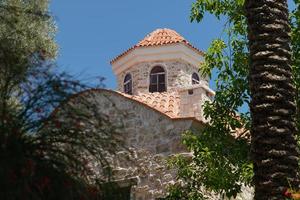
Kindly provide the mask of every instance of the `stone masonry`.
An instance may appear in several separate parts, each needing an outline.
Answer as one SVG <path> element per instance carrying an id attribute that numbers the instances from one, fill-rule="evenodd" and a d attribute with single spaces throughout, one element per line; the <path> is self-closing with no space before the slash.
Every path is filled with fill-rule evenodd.
<path id="1" fill-rule="evenodd" d="M 101 89 L 93 91 L 90 98 L 93 98 L 93 102 L 97 105 L 97 109 L 105 115 L 109 115 L 111 123 L 117 122 L 121 124 L 120 131 L 126 146 L 130 151 L 123 150 L 115 154 L 107 157 L 113 167 L 113 178 L 115 181 L 136 179 L 136 185 L 132 185 L 131 192 L 132 199 L 137 200 L 152 200 L 163 197 L 167 191 L 168 185 L 174 183 L 176 171 L 173 169 L 168 169 L 166 162 L 169 157 L 178 153 L 187 153 L 184 147 L 181 143 L 181 133 L 189 129 L 193 126 L 203 127 L 200 122 L 196 122 L 190 119 L 177 120 L 161 114 L 146 105 L 139 103 L 133 100 L 129 100 L 121 94 L 106 90 Z"/>
<path id="2" fill-rule="evenodd" d="M 199 65 L 202 61 L 203 52 L 194 47 L 175 31 L 168 29 L 158 29 L 148 35 L 137 44 L 111 61 L 112 67 L 118 82 L 117 91 L 98 89 L 85 92 L 91 100 L 96 101 L 96 109 L 108 117 L 111 123 L 120 125 L 119 131 L 125 146 L 128 151 L 122 150 L 112 155 L 106 156 L 112 167 L 114 181 L 121 183 L 128 182 L 131 187 L 130 192 L 131 200 L 153 200 L 166 197 L 168 186 L 176 182 L 176 169 L 169 169 L 166 164 L 167 159 L 177 154 L 192 156 L 192 153 L 187 151 L 181 142 L 181 136 L 184 131 L 191 130 L 197 130 L 201 135 L 201 130 L 210 120 L 203 117 L 203 102 L 212 100 L 214 93 L 209 87 L 208 78 L 200 76 L 198 72 Z M 160 92 L 149 92 L 150 84 L 150 72 L 156 65 L 164 69 L 164 82 L 167 90 Z M 132 93 L 125 94 L 125 77 L 127 73 L 131 75 L 130 85 Z M 251 189 L 244 188 L 246 192 L 236 198 L 246 200 L 251 199 Z M 208 194 L 209 199 L 219 200 L 223 198 L 214 194 Z M 193 84 L 192 79 L 193 72 L 199 76 L 199 81 Z"/>
<path id="3" fill-rule="evenodd" d="M 126 74 L 130 73 L 133 78 L 133 95 L 137 95 L 140 93 L 149 93 L 149 82 L 150 70 L 155 66 L 162 66 L 165 70 L 167 74 L 166 76 L 167 78 L 166 82 L 167 84 L 167 91 L 171 91 L 176 90 L 183 88 L 191 87 L 192 85 L 191 79 L 192 73 L 198 73 L 198 67 L 190 64 L 184 61 L 176 60 L 178 61 L 164 61 L 148 62 L 140 63 L 131 67 L 127 70 L 122 72 L 122 73 L 117 75 L 118 87 L 118 91 L 123 92 L 123 81 Z M 200 82 L 208 87 L 208 81 L 205 77 L 201 77 Z"/>

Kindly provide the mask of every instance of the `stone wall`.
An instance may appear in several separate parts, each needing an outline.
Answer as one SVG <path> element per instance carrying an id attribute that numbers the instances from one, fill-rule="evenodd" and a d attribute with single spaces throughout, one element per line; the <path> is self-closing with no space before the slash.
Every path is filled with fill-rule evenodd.
<path id="1" fill-rule="evenodd" d="M 206 97 L 206 90 L 200 86 L 200 88 L 197 84 L 198 87 L 191 87 L 186 89 L 182 89 L 178 91 L 178 92 L 180 99 L 180 103 L 179 116 L 182 117 L 186 117 L 195 116 L 198 120 L 205 121 L 203 114 L 203 105 L 205 101 L 209 101 Z"/>
<path id="2" fill-rule="evenodd" d="M 181 143 L 181 135 L 185 130 L 197 128 L 197 130 L 201 129 L 203 125 L 194 121 L 185 119 L 181 119 L 173 120 L 148 106 L 125 97 L 117 92 L 99 89 L 91 92 L 91 94 L 86 96 L 97 106 L 90 108 L 96 109 L 109 119 L 113 123 L 118 126 L 118 130 L 121 134 L 121 138 L 124 142 L 125 148 L 119 151 L 114 154 L 110 154 L 107 158 L 112 167 L 112 173 L 114 181 L 123 183 L 130 182 L 134 179 L 134 183 L 131 188 L 131 200 L 153 200 L 165 197 L 169 185 L 175 183 L 176 179 L 176 170 L 167 168 L 167 159 L 174 155 L 179 153 L 184 154 L 189 154 Z M 237 196 L 237 200 L 248 200 L 252 199 L 251 189 L 245 188 L 245 192 Z M 218 194 L 206 193 L 209 200 L 217 200 L 222 199 Z M 101 169 L 94 166 L 94 170 L 99 171 L 99 176 L 101 176 Z"/>
<path id="3" fill-rule="evenodd" d="M 133 80 L 133 95 L 140 93 L 145 93 L 149 91 L 149 81 L 150 73 L 151 69 L 155 66 L 160 66 L 164 68 L 166 72 L 167 80 L 166 79 L 167 85 L 167 91 L 170 91 L 176 89 L 192 86 L 191 77 L 194 72 L 198 73 L 199 66 L 194 66 L 186 62 L 180 60 L 176 61 L 167 61 L 159 62 L 161 61 L 153 62 L 141 63 L 137 64 L 122 72 L 121 74 L 117 75 L 118 87 L 119 91 L 123 92 L 123 84 L 124 78 L 127 73 L 131 73 Z M 199 76 L 203 84 L 208 85 L 208 80 L 203 77 Z"/>
<path id="4" fill-rule="evenodd" d="M 137 179 L 137 184 L 132 187 L 132 199 L 137 200 L 153 200 L 164 196 L 167 190 L 167 186 L 175 181 L 175 170 L 168 169 L 166 163 L 168 158 L 174 154 L 187 152 L 181 143 L 181 134 L 192 126 L 192 120 L 173 120 L 166 116 L 142 104 L 111 91 L 102 90 L 100 91 L 95 91 L 91 97 L 94 101 L 96 100 L 99 110 L 109 117 L 112 122 L 122 123 L 121 133 L 122 132 L 126 147 L 128 147 L 129 151 L 121 151 L 114 155 L 110 155 L 108 158 L 113 167 L 113 177 L 117 180 L 129 180 L 133 178 Z"/>

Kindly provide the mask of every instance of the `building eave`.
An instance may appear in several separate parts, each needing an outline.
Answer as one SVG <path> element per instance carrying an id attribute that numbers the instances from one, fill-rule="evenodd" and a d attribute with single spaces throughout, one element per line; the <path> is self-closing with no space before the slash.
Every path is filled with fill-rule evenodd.
<path id="1" fill-rule="evenodd" d="M 144 62 L 153 62 L 163 60 L 182 60 L 187 62 L 194 66 L 195 68 L 199 68 L 200 63 L 203 62 L 203 54 L 200 53 L 192 49 L 184 43 L 174 43 L 170 44 L 156 46 L 138 47 L 131 50 L 124 56 L 113 62 L 112 63 L 112 68 L 115 74 L 117 75 L 134 65 Z"/>
<path id="2" fill-rule="evenodd" d="M 177 121 L 178 120 L 190 120 L 199 124 L 206 124 L 206 123 L 194 117 L 173 117 L 166 114 L 154 108 L 147 104 L 129 97 L 123 95 L 118 92 L 111 90 L 100 88 L 91 88 L 93 89 L 88 89 L 72 95 L 62 103 L 53 111 L 51 115 L 54 117 L 59 110 L 59 109 L 69 102 L 73 102 L 71 101 L 74 100 L 78 97 L 88 95 L 94 93 L 109 93 L 113 95 L 116 95 L 129 101 L 135 102 L 136 103 L 140 105 L 148 108 L 155 112 L 168 118 L 171 120 Z"/>

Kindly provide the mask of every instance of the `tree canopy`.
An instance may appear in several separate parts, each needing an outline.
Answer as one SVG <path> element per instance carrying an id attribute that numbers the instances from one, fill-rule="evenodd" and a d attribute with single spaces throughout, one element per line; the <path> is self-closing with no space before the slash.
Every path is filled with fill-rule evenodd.
<path id="1" fill-rule="evenodd" d="M 1 199 L 11 200 L 20 199 L 99 199 L 101 195 L 101 184 L 103 180 L 97 174 L 101 168 L 108 175 L 110 169 L 105 159 L 105 151 L 112 151 L 118 147 L 116 127 L 107 119 L 109 117 L 90 112 L 94 102 L 83 97 L 77 97 L 76 107 L 71 100 L 73 95 L 91 87 L 84 84 L 65 73 L 57 72 L 55 62 L 58 48 L 54 38 L 56 30 L 56 26 L 51 15 L 48 10 L 48 0 L 0 0 L 0 137 L 0 182 L 1 188 L 0 193 Z"/>
<path id="2" fill-rule="evenodd" d="M 250 98 L 249 91 L 249 50 L 247 33 L 248 33 L 244 0 L 198 0 L 192 4 L 191 13 L 191 21 L 201 22 L 206 13 L 212 14 L 221 21 L 225 21 L 223 33 L 220 38 L 213 40 L 204 57 L 205 61 L 200 65 L 200 71 L 205 75 L 211 76 L 213 71 L 217 73 L 216 84 L 216 93 L 212 102 L 206 102 L 204 110 L 206 117 L 210 119 L 210 123 L 204 131 L 199 134 L 188 133 L 184 134 L 183 141 L 190 150 L 194 152 L 194 156 L 191 160 L 179 157 L 170 163 L 178 167 L 179 171 L 178 179 L 184 180 L 187 184 L 171 186 L 170 199 L 205 199 L 205 193 L 198 192 L 204 189 L 226 196 L 231 197 L 235 196 L 240 192 L 243 185 L 252 185 L 253 167 L 250 157 L 250 149 L 249 132 L 251 123 L 251 119 L 249 109 Z M 300 81 L 299 77 L 300 73 L 299 66 L 300 55 L 299 52 L 300 14 L 299 10 L 300 2 L 296 0 L 294 1 L 295 7 L 290 12 L 290 25 L 292 29 L 292 67 L 297 96 L 297 105 L 298 113 L 297 118 L 298 128 L 300 123 L 299 110 L 299 98 L 300 90 L 299 85 Z"/>

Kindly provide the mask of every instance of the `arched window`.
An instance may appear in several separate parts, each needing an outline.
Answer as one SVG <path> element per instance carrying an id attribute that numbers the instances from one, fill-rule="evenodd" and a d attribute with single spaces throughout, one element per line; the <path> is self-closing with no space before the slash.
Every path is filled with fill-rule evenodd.
<path id="1" fill-rule="evenodd" d="M 166 91 L 165 70 L 161 67 L 159 66 L 157 66 L 153 68 L 150 73 L 150 81 L 149 92 L 162 92 Z"/>
<path id="2" fill-rule="evenodd" d="M 127 95 L 128 94 L 132 95 L 132 79 L 131 74 L 128 73 L 128 75 L 127 73 L 124 79 L 124 91 Z"/>
<path id="3" fill-rule="evenodd" d="M 192 76 L 192 84 L 194 85 L 195 84 L 199 84 L 200 83 L 200 79 L 197 73 L 193 73 Z"/>

